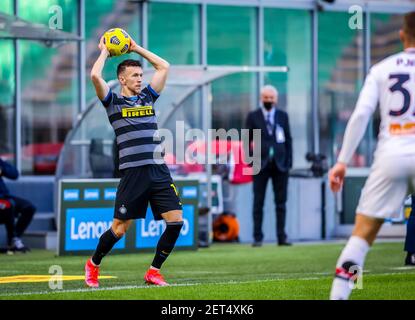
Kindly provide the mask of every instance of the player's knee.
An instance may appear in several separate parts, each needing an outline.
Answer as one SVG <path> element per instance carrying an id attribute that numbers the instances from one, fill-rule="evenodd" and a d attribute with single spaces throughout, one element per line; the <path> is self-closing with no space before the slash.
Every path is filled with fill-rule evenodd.
<path id="1" fill-rule="evenodd" d="M 364 239 L 371 246 L 374 241 L 377 234 L 383 223 L 384 220 L 367 217 L 359 213 L 356 216 L 356 220 L 354 228 L 351 235 Z"/>
<path id="2" fill-rule="evenodd" d="M 115 235 L 119 238 L 123 237 L 126 233 L 128 229 L 128 227 L 126 223 L 119 223 L 117 224 L 113 224 L 112 226 L 112 230 Z"/>
<path id="3" fill-rule="evenodd" d="M 126 232 L 126 229 L 122 227 L 118 226 L 120 227 L 118 227 L 114 229 L 112 229 L 114 233 L 116 236 L 116 237 L 120 238 L 124 236 Z"/>
<path id="4" fill-rule="evenodd" d="M 176 216 L 178 217 L 174 217 L 170 219 L 166 219 L 166 223 L 176 223 L 183 222 L 183 217 L 181 216 Z"/>
<path id="5" fill-rule="evenodd" d="M 173 210 L 175 211 L 171 211 L 164 214 L 162 216 L 166 222 L 166 223 L 175 222 L 183 222 L 183 215 L 181 210 Z"/>

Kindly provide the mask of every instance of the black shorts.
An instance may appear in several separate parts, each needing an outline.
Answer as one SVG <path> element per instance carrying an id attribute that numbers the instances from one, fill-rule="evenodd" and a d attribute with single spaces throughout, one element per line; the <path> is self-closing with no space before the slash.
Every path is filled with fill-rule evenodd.
<path id="1" fill-rule="evenodd" d="M 122 170 L 123 175 L 117 190 L 114 213 L 114 218 L 122 220 L 145 218 L 149 202 L 151 207 L 155 220 L 162 220 L 161 214 L 173 210 L 182 210 L 182 205 L 168 168 L 165 164 L 151 164 Z"/>

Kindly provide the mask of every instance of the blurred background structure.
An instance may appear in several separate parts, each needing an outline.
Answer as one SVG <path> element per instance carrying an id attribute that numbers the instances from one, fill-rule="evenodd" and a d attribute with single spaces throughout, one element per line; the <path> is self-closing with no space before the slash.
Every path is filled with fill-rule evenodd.
<path id="1" fill-rule="evenodd" d="M 175 95 L 181 106 L 163 125 L 170 127 L 178 120 L 184 120 L 187 128 L 242 129 L 248 112 L 259 106 L 259 88 L 265 83 L 274 85 L 279 90 L 279 106 L 287 111 L 290 117 L 294 151 L 294 170 L 310 168 L 305 153 L 324 154 L 329 165 L 333 164 L 340 149 L 345 126 L 353 109 L 365 76 L 371 65 L 402 49 L 398 34 L 403 14 L 415 9 L 415 1 L 374 1 L 252 0 L 0 0 L 0 156 L 16 165 L 22 173 L 21 179 L 9 185 L 16 194 L 30 195 L 39 208 L 30 230 L 42 232 L 56 229 L 54 204 L 55 176 L 98 177 L 92 167 L 80 168 L 65 174 L 65 161 L 78 165 L 68 157 L 61 157 L 58 170 L 58 160 L 66 139 L 68 147 L 85 144 L 88 148 L 83 163 L 88 167 L 92 161 L 89 152 L 112 156 L 112 136 L 104 117 L 91 117 L 87 123 L 87 108 L 99 114 L 104 110 L 94 110 L 96 102 L 89 72 L 99 52 L 97 46 L 100 36 L 111 27 L 123 27 L 138 43 L 166 59 L 174 66 L 200 67 L 211 66 L 244 66 L 261 67 L 288 66 L 288 73 L 262 72 L 231 73 L 211 82 L 208 93 L 198 90 L 181 100 Z M 371 123 L 354 157 L 343 194 L 336 199 L 324 187 L 305 195 L 300 181 L 296 185 L 294 173 L 289 201 L 287 219 L 295 209 L 300 214 L 289 225 L 288 233 L 300 225 L 306 199 L 317 198 L 316 210 L 322 213 L 319 234 L 325 239 L 349 234 L 359 192 L 373 159 L 379 115 Z M 108 59 L 104 72 L 104 79 L 115 79 L 115 67 L 125 56 Z M 176 166 L 171 154 L 170 165 L 175 174 L 189 174 L 194 168 L 185 170 Z M 250 210 L 251 200 L 234 196 L 234 203 Z M 203 102 L 207 99 L 211 108 L 210 119 L 203 118 Z M 239 215 L 240 219 L 249 219 L 249 225 L 241 228 L 241 233 L 250 233 L 251 216 Z M 239 195 L 250 190 L 251 185 L 240 186 Z M 362 23 L 352 23 L 357 11 Z M 390 234 L 401 234 L 401 225 Z M 319 177 L 318 187 L 324 178 Z M 82 132 L 84 126 L 89 133 Z"/>

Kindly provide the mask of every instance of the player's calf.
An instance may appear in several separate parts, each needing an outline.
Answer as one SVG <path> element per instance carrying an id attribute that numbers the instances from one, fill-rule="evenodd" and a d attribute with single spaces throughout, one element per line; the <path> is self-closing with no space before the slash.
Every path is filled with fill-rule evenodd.
<path id="1" fill-rule="evenodd" d="M 180 234 L 181 229 L 183 225 L 183 221 L 179 221 L 175 222 L 166 222 L 166 228 L 159 240 L 157 245 L 156 252 L 155 256 L 152 263 L 152 267 L 157 268 L 155 269 L 160 269 L 165 260 L 166 260 L 174 248 L 177 240 Z"/>
<path id="2" fill-rule="evenodd" d="M 162 285 L 167 285 L 167 283 L 164 279 L 159 272 L 159 270 L 170 254 L 174 248 L 177 240 L 180 234 L 181 229 L 183 225 L 183 221 L 171 221 L 166 223 L 166 228 L 159 240 L 157 246 L 155 255 L 152 263 L 150 268 L 147 272 L 144 277 L 145 281 L 149 284 Z"/>
<path id="3" fill-rule="evenodd" d="M 94 264 L 98 266 L 99 266 L 103 258 L 104 257 L 110 252 L 113 247 L 121 238 L 110 228 L 102 234 L 99 240 L 99 242 L 95 251 L 91 259 Z"/>
<path id="4" fill-rule="evenodd" d="M 330 297 L 331 300 L 347 300 L 353 288 L 354 283 L 357 279 L 357 276 L 361 275 L 366 255 L 370 247 L 368 243 L 365 239 L 356 236 L 352 236 L 343 250 L 337 262 L 336 269 L 335 278 L 333 282 Z"/>

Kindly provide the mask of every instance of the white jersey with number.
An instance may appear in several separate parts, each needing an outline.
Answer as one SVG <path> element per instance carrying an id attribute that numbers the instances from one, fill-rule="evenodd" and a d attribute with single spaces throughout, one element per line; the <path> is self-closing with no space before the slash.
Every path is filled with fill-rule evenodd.
<path id="1" fill-rule="evenodd" d="M 407 193 L 407 183 L 409 178 L 415 177 L 415 48 L 411 48 L 400 53 L 390 56 L 372 67 L 366 79 L 354 111 L 348 123 L 345 134 L 342 149 L 337 160 L 344 163 L 349 162 L 362 138 L 372 114 L 379 104 L 381 119 L 377 145 L 374 160 L 369 177 L 363 189 L 357 210 L 358 213 L 380 218 L 388 218 L 398 214 Z"/>

